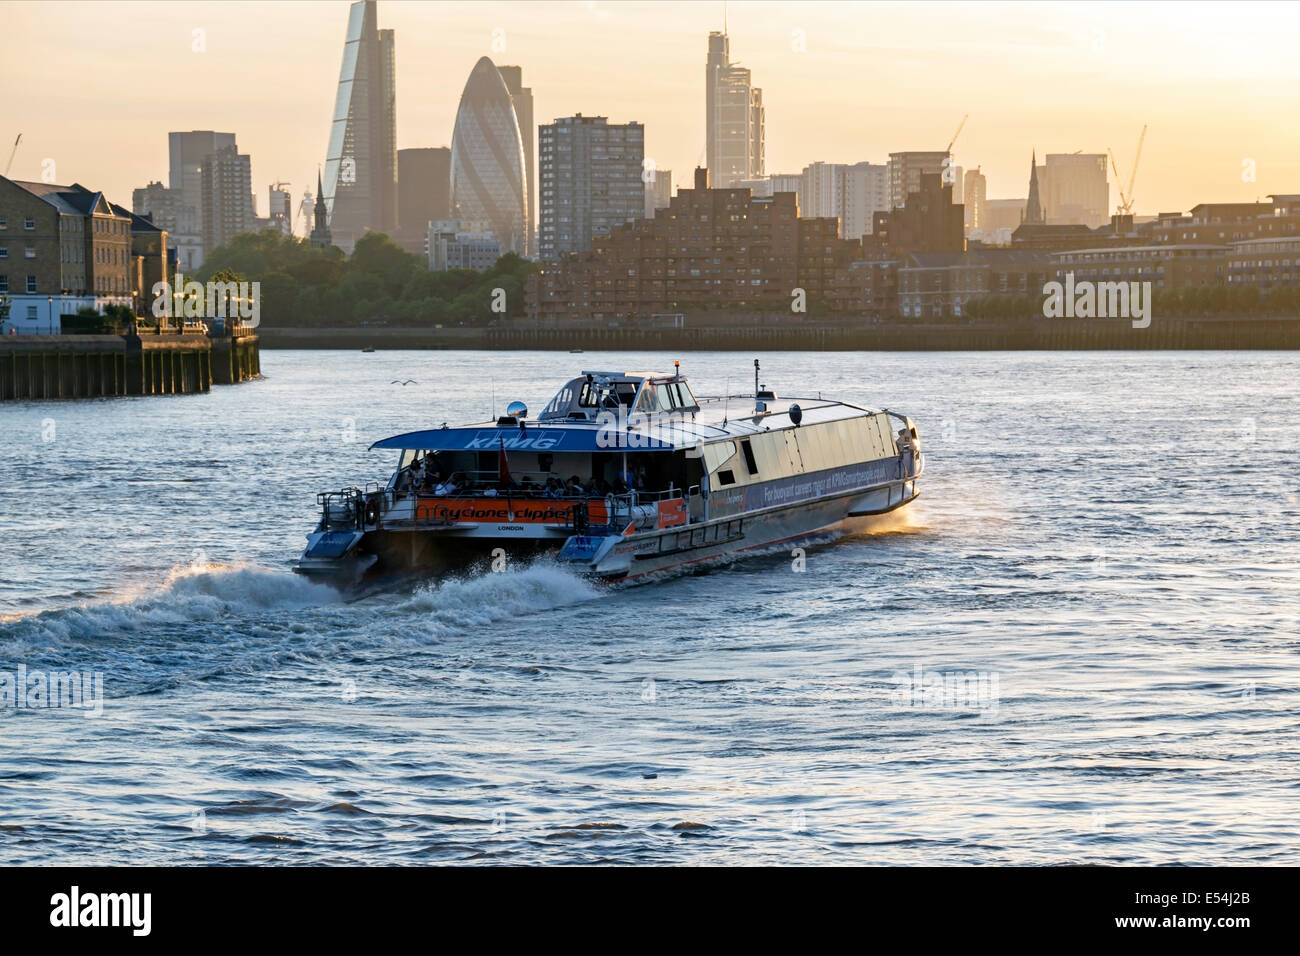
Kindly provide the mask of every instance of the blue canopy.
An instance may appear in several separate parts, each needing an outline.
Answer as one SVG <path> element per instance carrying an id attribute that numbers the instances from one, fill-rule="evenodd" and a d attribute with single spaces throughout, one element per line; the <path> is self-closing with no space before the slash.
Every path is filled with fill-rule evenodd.
<path id="1" fill-rule="evenodd" d="M 676 446 L 655 440 L 637 431 L 625 432 L 587 426 L 544 425 L 521 428 L 514 426 L 492 426 L 436 429 L 412 432 L 394 436 L 375 442 L 370 448 L 407 449 L 447 451 L 495 451 L 503 441 L 506 451 L 566 452 L 585 453 L 621 451 L 671 451 Z"/>

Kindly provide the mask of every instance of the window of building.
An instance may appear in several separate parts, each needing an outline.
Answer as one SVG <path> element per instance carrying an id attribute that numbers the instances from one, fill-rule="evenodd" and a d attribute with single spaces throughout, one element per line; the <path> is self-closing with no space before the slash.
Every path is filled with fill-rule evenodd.
<path id="1" fill-rule="evenodd" d="M 7 247 L 3 246 L 0 246 L 0 259 L 8 258 L 8 254 Z"/>
<path id="2" fill-rule="evenodd" d="M 0 217 L 0 230 L 7 230 L 7 218 Z"/>
<path id="3" fill-rule="evenodd" d="M 30 259 L 36 259 L 36 248 L 30 245 L 25 247 L 25 258 Z"/>
<path id="4" fill-rule="evenodd" d="M 35 229 L 36 225 L 34 218 L 24 218 L 24 229 L 30 231 Z"/>
<path id="5" fill-rule="evenodd" d="M 0 274 L 0 292 L 9 292 L 9 283 L 8 276 Z"/>
<path id="6" fill-rule="evenodd" d="M 33 294 L 37 292 L 37 279 L 35 275 L 28 275 L 26 278 L 26 293 Z"/>

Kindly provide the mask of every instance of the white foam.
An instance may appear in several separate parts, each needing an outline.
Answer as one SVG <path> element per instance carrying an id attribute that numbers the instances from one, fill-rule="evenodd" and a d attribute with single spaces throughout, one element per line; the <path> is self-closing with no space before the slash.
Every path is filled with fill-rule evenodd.
<path id="1" fill-rule="evenodd" d="M 416 617 L 434 625 L 435 632 L 460 632 L 469 627 L 487 624 L 504 618 L 521 616 L 593 599 L 602 593 L 592 582 L 545 559 L 532 564 L 500 572 L 487 572 L 470 576 L 447 578 L 421 588 L 395 608 L 395 612 Z"/>
<path id="2" fill-rule="evenodd" d="M 299 609 L 341 601 L 341 595 L 332 588 L 305 579 L 293 573 L 247 565 L 184 565 L 173 568 L 160 585 L 136 588 L 111 600 L 42 612 L 7 622 L 0 632 L 26 639 L 95 638 L 109 633 L 138 631 L 157 625 L 180 625 L 249 612 Z"/>

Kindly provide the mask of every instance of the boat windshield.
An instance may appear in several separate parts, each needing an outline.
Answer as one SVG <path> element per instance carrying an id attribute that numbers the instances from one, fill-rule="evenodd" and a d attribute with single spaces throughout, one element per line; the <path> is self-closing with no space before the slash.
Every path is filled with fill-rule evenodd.
<path id="1" fill-rule="evenodd" d="M 577 405 L 583 408 L 617 408 L 621 405 L 630 407 L 635 396 L 637 387 L 633 382 L 584 381 Z"/>

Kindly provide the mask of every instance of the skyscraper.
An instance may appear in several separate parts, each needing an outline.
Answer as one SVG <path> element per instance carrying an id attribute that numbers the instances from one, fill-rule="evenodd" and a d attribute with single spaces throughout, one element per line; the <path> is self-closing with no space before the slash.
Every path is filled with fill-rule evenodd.
<path id="1" fill-rule="evenodd" d="M 653 218 L 658 209 L 665 208 L 669 205 L 672 197 L 672 171 L 668 169 L 657 169 L 653 169 L 651 181 L 644 183 L 645 197 L 644 214 L 646 218 Z"/>
<path id="2" fill-rule="evenodd" d="M 468 79 L 459 104 L 452 144 L 451 173 L 452 199 L 455 219 L 487 222 L 503 251 L 525 255 L 528 248 L 528 218 L 527 167 L 522 136 L 513 98 L 501 74 L 486 55 L 477 62 Z"/>
<path id="3" fill-rule="evenodd" d="M 728 37 L 726 32 L 709 33 L 706 66 L 706 158 L 711 187 L 728 188 L 738 181 L 756 179 L 764 176 L 764 112 L 761 89 L 753 87 L 750 71 L 730 62 Z"/>
<path id="4" fill-rule="evenodd" d="M 841 238 L 856 239 L 872 234 L 874 212 L 888 212 L 888 170 L 886 165 L 861 162 L 845 167 L 843 191 L 843 207 L 841 213 Z"/>
<path id="5" fill-rule="evenodd" d="M 892 209 L 904 207 L 908 195 L 920 191 L 921 175 L 938 174 L 942 177 L 951 161 L 950 153 L 944 151 L 904 151 L 889 154 L 888 168 L 889 182 L 889 204 Z M 950 185 L 956 185 L 949 179 L 943 181 Z"/>
<path id="6" fill-rule="evenodd" d="M 1083 224 L 1093 228 L 1109 223 L 1109 206 L 1108 159 L 1106 154 L 1073 153 L 1069 154 L 1047 154 L 1040 184 L 1041 201 L 1046 220 L 1054 224 Z"/>
<path id="7" fill-rule="evenodd" d="M 518 66 L 500 66 L 499 70 L 511 95 L 520 129 L 526 164 L 528 254 L 534 253 L 538 224 L 537 199 L 535 171 L 536 161 L 534 113 L 532 89 L 522 86 L 522 69 Z"/>
<path id="8" fill-rule="evenodd" d="M 335 242 L 349 252 L 357 240 L 367 229 L 392 233 L 397 228 L 397 179 L 395 137 L 395 70 L 393 30 L 378 30 L 376 0 L 357 0 L 350 9 L 338 90 L 324 169 L 324 197 Z"/>
<path id="9" fill-rule="evenodd" d="M 645 185 L 641 177 L 644 157 L 644 127 L 639 123 L 609 125 L 605 117 L 561 117 L 539 129 L 539 163 L 541 175 L 539 257 L 550 261 L 572 252 L 589 251 L 593 237 L 607 235 L 615 226 L 643 216 L 645 205 Z"/>
<path id="10" fill-rule="evenodd" d="M 207 157 L 225 147 L 236 147 L 236 134 L 194 130 L 187 132 L 169 132 L 169 187 L 173 190 L 179 190 L 183 203 L 193 208 L 195 217 L 195 228 L 201 233 L 203 228 L 202 209 L 202 168 Z"/>
<path id="11" fill-rule="evenodd" d="M 986 193 L 986 178 L 978 167 L 965 173 L 963 188 L 963 199 L 965 210 L 965 225 L 968 234 L 972 232 L 982 232 L 987 228 Z"/>
<path id="12" fill-rule="evenodd" d="M 800 215 L 804 217 L 834 217 L 840 221 L 840 238 L 857 239 L 872 233 L 873 213 L 888 210 L 887 187 L 887 169 L 884 165 L 865 162 L 854 164 L 832 164 L 817 162 L 805 167 L 798 192 Z"/>
<path id="13" fill-rule="evenodd" d="M 218 149 L 204 160 L 201 172 L 201 189 L 202 233 L 205 257 L 236 234 L 253 230 L 255 217 L 252 194 L 250 156 L 237 152 L 237 147 L 232 143 Z"/>
<path id="14" fill-rule="evenodd" d="M 137 215 L 146 217 L 167 234 L 168 245 L 177 250 L 177 265 L 184 271 L 192 271 L 201 265 L 203 258 L 203 246 L 201 233 L 197 221 L 199 207 L 186 202 L 181 189 L 164 187 L 161 182 L 153 181 L 145 187 L 133 189 L 132 211 Z"/>
<path id="15" fill-rule="evenodd" d="M 447 147 L 402 149 L 397 152 L 398 169 L 399 227 L 395 238 L 406 251 L 422 255 L 426 253 L 428 229 L 431 222 L 449 219 L 451 212 L 450 189 L 450 172 L 451 150 Z"/>

